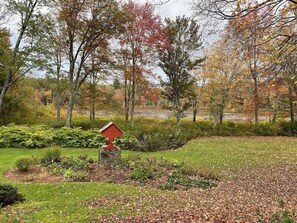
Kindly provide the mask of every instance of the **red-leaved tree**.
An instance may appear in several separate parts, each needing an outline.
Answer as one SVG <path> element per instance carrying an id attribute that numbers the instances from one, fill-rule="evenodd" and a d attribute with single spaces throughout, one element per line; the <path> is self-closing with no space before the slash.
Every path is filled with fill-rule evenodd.
<path id="1" fill-rule="evenodd" d="M 154 64 L 156 56 L 157 49 L 168 47 L 165 41 L 165 33 L 159 16 L 155 14 L 154 6 L 148 3 L 142 4 L 134 2 L 130 0 L 130 1 L 123 5 L 123 9 L 130 17 L 125 26 L 126 30 L 120 37 L 120 45 L 121 47 L 120 52 L 122 59 L 122 67 L 124 75 L 125 87 L 125 112 L 127 122 L 130 116 L 131 125 L 134 125 L 134 112 L 136 97 L 136 88 L 142 81 L 148 78 L 148 75 L 153 75 L 150 71 L 150 65 Z"/>

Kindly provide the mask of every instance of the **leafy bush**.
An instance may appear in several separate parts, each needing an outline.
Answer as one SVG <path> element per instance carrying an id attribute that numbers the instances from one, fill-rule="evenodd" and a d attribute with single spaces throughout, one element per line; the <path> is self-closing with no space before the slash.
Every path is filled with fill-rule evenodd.
<path id="1" fill-rule="evenodd" d="M 43 156 L 41 160 L 41 162 L 45 164 L 49 164 L 57 162 L 60 162 L 61 160 L 61 149 L 57 148 L 50 148 L 45 150 Z"/>
<path id="2" fill-rule="evenodd" d="M 216 126 L 210 121 L 202 121 L 194 123 L 190 121 L 183 121 L 180 126 L 176 126 L 176 122 L 171 120 L 156 120 L 152 119 L 136 118 L 133 129 L 129 124 L 122 119 L 116 119 L 115 123 L 123 130 L 124 136 L 114 141 L 116 145 L 123 149 L 138 151 L 156 151 L 168 149 L 174 149 L 178 148 L 186 143 L 190 140 L 202 136 L 251 136 L 255 135 L 266 136 L 297 136 L 297 122 L 293 123 L 283 122 L 272 125 L 268 123 L 260 123 L 259 127 L 255 128 L 253 124 L 249 123 L 236 123 L 228 121 Z M 75 126 L 79 126 L 82 128 L 68 128 L 64 127 L 59 129 L 55 129 L 40 125 L 30 126 L 20 126 L 12 125 L 0 127 L 0 147 L 33 148 L 40 148 L 48 146 L 57 146 L 79 148 L 97 148 L 106 143 L 106 138 L 100 135 L 97 130 L 82 130 L 96 126 L 100 127 L 107 123 L 103 120 L 98 120 L 91 122 L 83 118 L 80 118 L 74 122 Z"/>
<path id="3" fill-rule="evenodd" d="M 122 165 L 123 165 L 128 168 L 132 169 L 132 171 L 130 175 L 130 178 L 137 181 L 143 182 L 154 177 L 160 176 L 171 167 L 170 166 L 169 164 L 166 160 L 162 159 L 158 159 L 154 157 L 150 158 L 142 159 L 138 156 L 129 156 L 128 158 L 124 159 L 122 159 Z"/>
<path id="4" fill-rule="evenodd" d="M 54 146 L 58 146 L 80 148 L 96 148 L 105 143 L 107 139 L 99 134 L 98 131 L 84 131 L 79 128 L 67 128 L 55 129 L 49 128 L 45 126 L 24 126 L 10 125 L 8 126 L 2 126 L 0 130 L 0 147 L 29 148 L 42 148 L 54 145 Z"/>
<path id="5" fill-rule="evenodd" d="M 33 165 L 33 160 L 29 157 L 24 157 L 17 159 L 15 163 L 15 164 L 17 168 L 20 172 L 26 172 L 28 171 L 30 166 L 31 166 L 32 163 Z"/>
<path id="6" fill-rule="evenodd" d="M 83 170 L 87 170 L 88 168 L 88 164 L 89 164 L 87 160 L 79 159 L 75 159 L 72 157 L 64 157 L 60 163 L 60 166 L 67 169 L 69 168 L 75 171 Z"/>
<path id="7" fill-rule="evenodd" d="M 73 170 L 71 168 L 66 170 L 64 175 L 66 179 L 71 180 L 69 181 L 81 182 L 88 181 L 88 178 L 87 173 L 83 172 L 77 172 Z"/>
<path id="8" fill-rule="evenodd" d="M 17 188 L 14 187 L 10 185 L 4 184 L 0 184 L 0 208 L 5 206 L 15 204 L 13 203 L 21 202 L 25 201 L 25 199 L 23 195 L 17 192 Z"/>
<path id="9" fill-rule="evenodd" d="M 31 148 L 42 148 L 51 145 L 52 141 L 52 131 L 44 126 L 30 126 L 32 127 L 25 126 L 21 126 L 11 125 L 9 126 L 5 126 L 1 127 L 0 134 L 0 146 L 3 147 L 9 147 L 24 148 L 22 147 Z"/>
<path id="10" fill-rule="evenodd" d="M 142 166 L 138 166 L 138 167 L 134 169 L 132 173 L 130 174 L 130 178 L 137 181 L 141 182 L 145 182 L 144 181 L 149 179 L 153 177 L 153 174 L 150 168 L 146 166 L 140 167 Z"/>
<path id="11" fill-rule="evenodd" d="M 216 184 L 214 181 L 208 180 L 204 178 L 198 177 L 200 178 L 191 178 L 183 173 L 182 170 L 183 165 L 181 165 L 176 167 L 176 171 L 175 169 L 168 177 L 168 182 L 164 184 L 160 185 L 160 187 L 159 188 L 163 190 L 175 190 L 177 189 L 177 185 L 179 185 L 183 186 L 187 188 L 200 188 L 205 189 L 210 188 L 214 186 L 216 186 Z"/>
<path id="12" fill-rule="evenodd" d="M 60 146 L 65 147 L 82 148 L 94 148 L 98 147 L 102 145 L 106 142 L 106 138 L 100 135 L 99 135 L 98 131 L 83 131 L 82 129 L 78 128 L 71 128 L 63 127 L 63 128 L 56 130 L 56 134 L 53 138 L 54 144 Z"/>

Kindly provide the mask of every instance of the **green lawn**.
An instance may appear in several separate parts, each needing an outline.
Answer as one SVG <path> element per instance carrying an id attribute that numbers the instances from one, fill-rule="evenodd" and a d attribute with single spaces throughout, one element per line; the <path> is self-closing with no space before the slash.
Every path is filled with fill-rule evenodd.
<path id="1" fill-rule="evenodd" d="M 16 149 L 8 148 L 6 149 L 0 149 L 0 182 L 10 183 L 18 187 L 21 193 L 25 195 L 27 199 L 25 203 L 14 206 L 5 211 L 0 212 L 0 222 L 27 222 L 88 222 L 89 219 L 112 212 L 117 212 L 118 208 L 117 203 L 111 206 L 92 209 L 82 206 L 82 202 L 95 198 L 112 195 L 113 196 L 119 195 L 124 193 L 133 196 L 137 195 L 145 190 L 148 193 L 161 193 L 152 190 L 130 186 L 102 183 L 94 183 L 92 182 L 82 183 L 35 184 L 11 182 L 7 180 L 3 177 L 4 172 L 13 166 L 16 159 L 21 156 L 41 156 L 43 149 Z M 223 175 L 225 171 L 235 171 L 244 168 L 251 168 L 264 165 L 276 165 L 282 163 L 292 163 L 297 161 L 297 138 L 288 138 L 284 137 L 268 138 L 261 137 L 257 138 L 225 138 L 214 137 L 212 138 L 201 138 L 190 142 L 180 149 L 173 151 L 166 151 L 150 153 L 140 153 L 123 151 L 123 156 L 127 156 L 131 154 L 137 154 L 143 157 L 153 156 L 166 158 L 172 162 L 184 162 L 203 171 L 212 171 Z M 84 154 L 97 158 L 97 149 L 76 149 L 62 148 L 62 155 L 71 155 L 76 156 Z M 161 192 L 164 193 L 173 193 L 171 192 Z"/>

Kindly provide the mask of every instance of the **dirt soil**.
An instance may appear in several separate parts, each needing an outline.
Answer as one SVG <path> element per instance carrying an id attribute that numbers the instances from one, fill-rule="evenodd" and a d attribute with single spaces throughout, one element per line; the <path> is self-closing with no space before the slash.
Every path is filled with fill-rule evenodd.
<path id="1" fill-rule="evenodd" d="M 4 176 L 8 179 L 15 181 L 22 182 L 41 183 L 49 183 L 62 182 L 64 181 L 64 177 L 62 176 L 55 176 L 50 174 L 48 170 L 44 167 L 37 166 L 33 166 L 26 172 L 21 172 L 14 168 L 7 171 Z"/>

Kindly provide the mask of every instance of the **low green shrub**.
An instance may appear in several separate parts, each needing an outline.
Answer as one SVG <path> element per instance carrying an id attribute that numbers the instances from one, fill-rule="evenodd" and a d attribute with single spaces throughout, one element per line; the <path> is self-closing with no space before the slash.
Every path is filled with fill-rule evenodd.
<path id="1" fill-rule="evenodd" d="M 88 181 L 88 177 L 87 173 L 83 172 L 79 172 L 75 171 L 70 168 L 66 170 L 64 174 L 65 178 L 71 181 L 78 182 L 83 182 Z"/>
<path id="2" fill-rule="evenodd" d="M 45 150 L 42 158 L 41 159 L 41 163 L 45 164 L 49 164 L 57 162 L 60 162 L 61 160 L 61 149 L 57 148 L 50 148 Z"/>
<path id="3" fill-rule="evenodd" d="M 22 194 L 18 193 L 17 188 L 14 187 L 10 185 L 4 184 L 0 184 L 0 208 L 3 207 L 8 206 L 6 205 L 11 205 L 16 203 L 25 201 L 25 197 Z"/>
<path id="4" fill-rule="evenodd" d="M 98 131 L 85 131 L 79 128 L 71 128 L 63 127 L 63 128 L 56 130 L 56 134 L 53 138 L 54 144 L 60 146 L 64 147 L 83 148 L 97 148 L 102 145 L 106 143 L 106 138 L 100 135 L 99 135 Z"/>
<path id="5" fill-rule="evenodd" d="M 291 136 L 296 136 L 297 134 L 297 121 L 293 122 L 295 123 L 286 122 L 282 122 L 281 121 L 280 126 L 282 133 L 282 135 Z"/>
<path id="6" fill-rule="evenodd" d="M 89 162 L 87 160 L 81 159 L 76 159 L 72 157 L 64 157 L 61 161 L 59 165 L 63 168 L 70 169 L 75 170 L 73 171 L 87 170 L 88 168 Z"/>
<path id="7" fill-rule="evenodd" d="M 28 171 L 30 166 L 33 164 L 34 164 L 32 158 L 28 157 L 24 157 L 17 159 L 15 163 L 15 165 L 20 172 L 26 172 Z"/>
<path id="8" fill-rule="evenodd" d="M 52 145 L 52 134 L 53 136 L 52 130 L 51 130 L 44 126 L 26 126 L 8 125 L 10 126 L 5 126 L 1 127 L 0 134 L 0 146 L 3 147 L 27 148 L 41 148 Z"/>
<path id="9" fill-rule="evenodd" d="M 122 119 L 115 119 L 115 123 L 122 129 L 124 133 L 123 137 L 115 140 L 115 144 L 122 149 L 147 152 L 179 148 L 190 140 L 202 136 L 252 136 L 256 135 L 263 136 L 297 136 L 297 123 L 281 122 L 274 125 L 267 123 L 260 123 L 256 129 L 252 123 L 236 123 L 228 121 L 218 125 L 214 126 L 212 122 L 208 121 L 202 121 L 194 123 L 190 121 L 185 120 L 177 127 L 176 122 L 172 120 L 157 120 L 153 119 L 137 118 L 133 127 Z M 75 123 L 76 128 L 70 128 L 64 127 L 59 129 L 55 129 L 40 125 L 26 126 L 24 125 L 20 126 L 14 125 L 2 126 L 0 129 L 0 147 L 31 148 L 40 148 L 50 146 L 57 146 L 77 148 L 97 148 L 106 143 L 106 138 L 100 135 L 97 130 L 82 130 L 95 127 L 102 127 L 107 122 L 103 120 L 98 120 L 91 122 L 83 118 L 79 118 Z"/>
<path id="10" fill-rule="evenodd" d="M 153 177 L 153 173 L 149 167 L 145 166 L 141 167 L 143 166 L 139 166 L 135 168 L 129 176 L 132 179 L 140 182 L 144 182 L 144 181 L 149 179 Z"/>
<path id="11" fill-rule="evenodd" d="M 55 129 L 44 126 L 24 126 L 11 125 L 7 126 L 2 126 L 0 130 L 0 148 L 10 147 L 17 148 L 42 148 L 50 146 L 57 146 L 79 148 L 97 148 L 106 142 L 106 138 L 100 135 L 99 135 L 98 131 L 84 131 L 80 128 L 68 128 L 64 127 L 60 129 Z"/>
<path id="12" fill-rule="evenodd" d="M 179 166 L 168 176 L 168 182 L 164 184 L 160 185 L 160 187 L 159 188 L 163 190 L 175 190 L 177 189 L 177 185 L 183 186 L 187 188 L 198 188 L 205 189 L 213 187 L 217 185 L 215 181 L 199 177 L 200 178 L 194 177 L 196 178 L 191 178 L 187 175 L 182 172 L 182 169 L 183 165 Z"/>
<path id="13" fill-rule="evenodd" d="M 123 160 L 122 158 L 122 165 L 123 165 L 128 168 L 132 169 L 132 171 L 129 177 L 134 180 L 141 182 L 143 182 L 154 177 L 159 177 L 169 169 L 171 168 L 170 164 L 165 160 L 161 158 L 162 159 L 158 159 L 154 157 L 150 158 L 142 159 L 138 156 L 129 156 L 129 157 Z"/>

